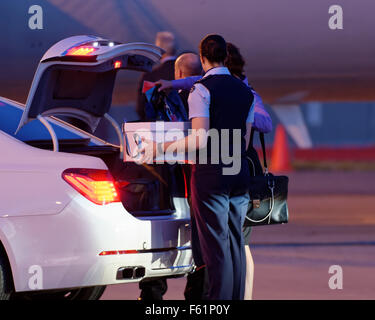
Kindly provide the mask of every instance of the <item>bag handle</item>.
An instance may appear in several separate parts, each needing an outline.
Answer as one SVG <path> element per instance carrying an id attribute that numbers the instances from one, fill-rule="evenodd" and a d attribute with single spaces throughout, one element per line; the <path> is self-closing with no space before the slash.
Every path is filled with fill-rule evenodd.
<path id="1" fill-rule="evenodd" d="M 265 221 L 267 218 L 268 220 L 268 224 L 270 224 L 271 215 L 273 211 L 275 202 L 274 194 L 274 190 L 275 186 L 274 181 L 273 184 L 268 183 L 268 188 L 270 189 L 271 193 L 271 197 L 270 201 L 269 210 L 265 217 L 258 220 L 254 220 L 250 218 L 246 215 L 245 218 L 251 222 L 254 223 L 259 223 Z"/>
<path id="2" fill-rule="evenodd" d="M 265 146 L 264 133 L 260 132 L 258 132 L 262 148 L 263 158 L 264 167 L 265 171 L 265 176 L 268 176 L 267 184 L 271 192 L 271 196 L 270 200 L 269 209 L 268 213 L 262 218 L 258 220 L 254 220 L 250 218 L 246 215 L 245 218 L 251 222 L 254 223 L 259 223 L 264 221 L 268 218 L 268 224 L 270 224 L 271 215 L 273 211 L 275 202 L 274 190 L 275 188 L 275 182 L 272 177 L 272 174 L 271 176 L 269 175 L 267 162 L 266 155 L 266 150 Z M 253 139 L 255 130 L 252 126 L 249 145 L 253 148 Z"/>
<path id="3" fill-rule="evenodd" d="M 266 156 L 266 150 L 265 146 L 264 133 L 260 132 L 258 132 L 259 134 L 259 138 L 261 143 L 263 156 L 263 165 L 264 163 L 265 174 L 268 174 L 268 168 Z M 254 126 L 253 128 L 252 126 L 250 138 L 250 142 L 249 144 L 252 148 L 253 146 L 253 142 L 255 130 Z"/>

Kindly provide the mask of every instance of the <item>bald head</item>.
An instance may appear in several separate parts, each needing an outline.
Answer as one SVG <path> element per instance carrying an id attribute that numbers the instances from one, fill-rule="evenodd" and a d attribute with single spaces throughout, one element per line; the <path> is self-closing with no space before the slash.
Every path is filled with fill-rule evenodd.
<path id="1" fill-rule="evenodd" d="M 187 77 L 201 75 L 202 73 L 202 69 L 200 59 L 198 55 L 194 53 L 186 53 L 181 55 L 177 58 L 177 59 L 175 63 L 175 79 L 179 79 Z"/>

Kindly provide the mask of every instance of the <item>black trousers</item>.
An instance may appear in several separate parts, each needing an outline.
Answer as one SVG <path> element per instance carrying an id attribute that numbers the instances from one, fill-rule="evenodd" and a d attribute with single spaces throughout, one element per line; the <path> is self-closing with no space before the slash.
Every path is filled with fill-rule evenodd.
<path id="1" fill-rule="evenodd" d="M 242 229 L 249 201 L 248 188 L 248 183 L 250 175 L 247 161 L 242 161 L 240 174 L 233 176 L 224 176 L 220 165 L 193 165 L 191 184 L 192 198 L 192 205 L 198 233 L 198 237 L 192 237 L 192 248 L 200 246 L 202 258 L 206 266 L 208 281 L 208 289 L 207 298 L 214 300 L 239 300 L 243 299 L 245 286 L 246 262 Z"/>
<path id="2" fill-rule="evenodd" d="M 249 201 L 247 184 L 249 177 L 247 162 L 242 164 L 239 176 L 223 177 L 221 169 L 216 166 L 195 168 L 191 180 L 192 211 L 191 216 L 193 256 L 197 270 L 187 276 L 187 282 L 184 294 L 186 300 L 217 299 L 243 299 L 246 270 L 246 260 L 244 251 L 243 228 L 242 228 Z M 162 300 L 167 288 L 167 278 L 155 278 L 141 281 L 139 286 L 142 291 L 141 296 L 142 300 Z"/>

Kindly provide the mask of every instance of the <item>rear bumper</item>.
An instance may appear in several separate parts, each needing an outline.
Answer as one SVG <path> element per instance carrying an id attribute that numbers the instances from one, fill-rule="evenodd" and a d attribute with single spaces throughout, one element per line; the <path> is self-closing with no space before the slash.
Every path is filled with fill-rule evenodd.
<path id="1" fill-rule="evenodd" d="M 177 210 L 174 216 L 137 219 L 128 213 L 120 202 L 103 206 L 97 206 L 78 194 L 69 205 L 58 215 L 10 218 L 6 220 L 9 228 L 15 236 L 8 242 L 11 250 L 10 259 L 16 291 L 44 290 L 115 284 L 119 283 L 136 282 L 145 278 L 158 277 L 170 277 L 183 275 L 192 269 L 192 255 L 190 245 L 190 214 L 186 199 L 176 199 L 175 204 Z M 31 288 L 29 283 L 35 281 L 35 269 L 29 269 L 33 266 L 39 266 L 42 273 L 41 287 Z M 145 272 L 138 272 L 138 276 L 130 277 L 119 276 L 122 270 L 135 267 L 141 268 Z M 116 254 L 99 255 L 104 251 L 111 251 Z"/>
<path id="2" fill-rule="evenodd" d="M 158 253 L 142 253 L 134 255 L 134 257 L 121 257 L 104 261 L 97 261 L 103 271 L 103 275 L 100 280 L 100 284 L 106 285 L 110 284 L 132 282 L 137 282 L 145 278 L 160 277 L 171 277 L 183 275 L 192 270 L 191 249 L 179 250 L 180 249 L 175 249 L 168 252 Z M 114 275 L 116 275 L 116 281 L 114 281 Z"/>

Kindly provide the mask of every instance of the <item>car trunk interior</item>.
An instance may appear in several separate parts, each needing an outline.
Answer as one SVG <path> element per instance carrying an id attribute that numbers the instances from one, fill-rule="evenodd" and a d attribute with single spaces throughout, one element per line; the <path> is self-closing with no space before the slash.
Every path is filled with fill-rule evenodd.
<path id="1" fill-rule="evenodd" d="M 159 215 L 164 216 L 173 214 L 175 210 L 172 197 L 186 197 L 186 170 L 179 164 L 172 165 L 166 164 L 139 165 L 132 162 L 123 162 L 120 158 L 120 153 L 118 148 L 113 146 L 97 146 L 89 145 L 90 139 L 65 139 L 59 141 L 59 151 L 63 152 L 87 155 L 101 158 L 105 162 L 116 182 L 122 202 L 127 211 L 137 217 L 143 217 Z M 25 142 L 29 145 L 43 149 L 51 150 L 53 146 L 51 140 L 34 140 Z"/>
<path id="2" fill-rule="evenodd" d="M 33 82 L 30 98 L 26 104 L 24 112 L 19 124 L 17 131 L 30 121 L 38 118 L 50 132 L 52 140 L 42 140 L 24 141 L 30 145 L 44 149 L 99 157 L 105 162 L 116 182 L 124 207 L 135 216 L 172 215 L 175 211 L 173 197 L 184 197 L 186 181 L 183 166 L 164 164 L 142 165 L 123 161 L 119 148 L 113 145 L 92 145 L 89 139 L 82 138 L 73 139 L 58 137 L 43 119 L 52 116 L 57 121 L 79 129 L 88 133 L 87 138 L 94 133 L 101 119 L 105 119 L 111 123 L 121 139 L 121 129 L 108 114 L 112 104 L 112 95 L 117 73 L 121 69 L 136 70 L 145 72 L 150 71 L 154 62 L 159 59 L 160 51 L 141 44 L 136 44 L 135 48 L 125 50 L 115 58 L 103 59 L 102 63 L 96 64 L 87 63 L 83 61 L 79 63 L 65 63 L 58 58 L 55 62 L 48 61 L 49 65 L 41 63 L 37 71 L 38 75 Z M 121 61 L 120 68 L 114 67 L 114 60 Z"/>

